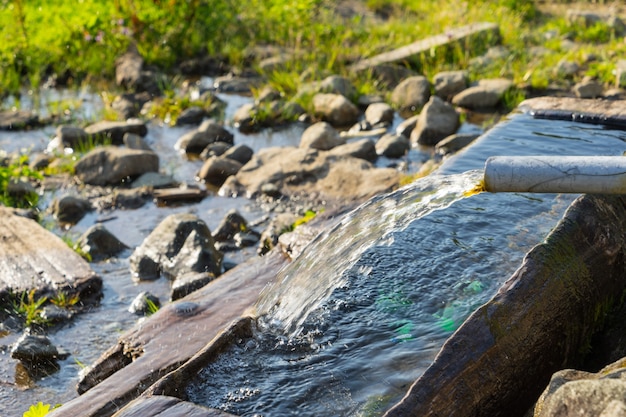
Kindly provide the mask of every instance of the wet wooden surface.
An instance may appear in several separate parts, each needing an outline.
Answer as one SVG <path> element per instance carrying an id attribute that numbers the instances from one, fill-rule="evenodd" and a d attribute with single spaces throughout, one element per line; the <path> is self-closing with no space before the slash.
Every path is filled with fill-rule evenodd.
<path id="1" fill-rule="evenodd" d="M 10 293 L 17 294 L 34 290 L 40 295 L 53 295 L 61 291 L 68 295 L 79 294 L 84 296 L 100 292 L 102 285 L 101 278 L 94 273 L 87 262 L 58 237 L 44 228 L 33 220 L 14 214 L 12 210 L 0 207 L 0 298 L 9 297 Z"/>

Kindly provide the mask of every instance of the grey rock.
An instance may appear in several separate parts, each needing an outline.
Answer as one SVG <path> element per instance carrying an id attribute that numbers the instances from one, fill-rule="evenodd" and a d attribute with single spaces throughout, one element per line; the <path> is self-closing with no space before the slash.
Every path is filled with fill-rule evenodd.
<path id="1" fill-rule="evenodd" d="M 236 161 L 244 165 L 251 159 L 254 153 L 253 149 L 247 145 L 243 144 L 239 144 L 232 147 L 227 150 L 223 155 L 225 157 Z"/>
<path id="2" fill-rule="evenodd" d="M 125 120 L 139 116 L 144 105 L 152 99 L 152 95 L 146 92 L 141 92 L 139 93 L 127 93 L 116 96 L 111 105 L 111 106 L 118 114 L 120 118 Z"/>
<path id="3" fill-rule="evenodd" d="M 444 155 L 456 152 L 467 146 L 477 138 L 480 135 L 471 133 L 469 134 L 454 134 L 447 137 L 436 144 L 435 149 L 437 153 Z"/>
<path id="4" fill-rule="evenodd" d="M 320 93 L 313 96 L 313 103 L 314 113 L 329 123 L 334 126 L 348 126 L 354 124 L 357 120 L 360 114 L 359 109 L 350 101 L 345 96 L 338 94 L 328 94 Z"/>
<path id="5" fill-rule="evenodd" d="M 99 143 L 106 139 L 110 140 L 113 145 L 119 145 L 123 144 L 123 138 L 126 133 L 131 133 L 139 135 L 143 137 L 147 135 L 147 128 L 144 122 L 134 119 L 125 122 L 103 121 L 92 124 L 85 128 L 85 132 L 92 137 L 95 142 Z"/>
<path id="6" fill-rule="evenodd" d="M 279 100 L 281 99 L 281 93 L 276 89 L 270 86 L 264 86 L 262 90 L 258 94 L 257 98 L 255 100 L 255 104 L 266 103 Z"/>
<path id="7" fill-rule="evenodd" d="M 252 230 L 242 231 L 234 235 L 233 239 L 237 247 L 240 248 L 250 247 L 256 245 L 260 239 L 260 235 L 256 232 Z"/>
<path id="8" fill-rule="evenodd" d="M 396 133 L 405 137 L 408 138 L 410 137 L 411 133 L 417 124 L 419 117 L 419 113 L 418 115 L 414 115 L 406 119 L 399 124 L 396 129 Z"/>
<path id="9" fill-rule="evenodd" d="M 411 142 L 429 146 L 436 145 L 439 141 L 456 132 L 460 125 L 460 116 L 456 111 L 449 103 L 445 102 L 437 96 L 433 96 L 429 101 L 420 114 L 415 128 L 411 133 Z"/>
<path id="10" fill-rule="evenodd" d="M 150 147 L 146 142 L 142 136 L 136 134 L 130 133 L 125 133 L 123 137 L 123 143 L 127 148 L 132 149 L 148 151 L 154 151 Z"/>
<path id="11" fill-rule="evenodd" d="M 39 171 L 44 169 L 49 166 L 54 159 L 52 155 L 45 153 L 36 153 L 30 158 L 29 165 L 31 169 Z"/>
<path id="12" fill-rule="evenodd" d="M 177 300 L 203 287 L 215 279 L 215 276 L 207 272 L 188 272 L 177 277 L 172 284 L 171 297 L 171 301 Z"/>
<path id="13" fill-rule="evenodd" d="M 148 172 L 158 172 L 159 168 L 159 158 L 154 152 L 121 148 L 111 146 L 96 148 L 85 155 L 79 160 L 75 167 L 75 172 L 77 176 L 82 182 L 92 185 L 117 185 L 123 182 L 134 179 L 139 176 Z"/>
<path id="14" fill-rule="evenodd" d="M 65 146 L 73 148 L 81 143 L 85 143 L 89 139 L 89 134 L 82 128 L 76 126 L 64 125 L 59 125 L 56 130 L 56 136 L 61 142 Z"/>
<path id="15" fill-rule="evenodd" d="M 216 276 L 221 275 L 221 264 L 223 257 L 222 253 L 216 250 L 213 237 L 199 234 L 197 230 L 192 230 L 186 239 L 180 250 L 176 256 L 165 261 L 161 266 L 163 274 L 170 279 L 175 279 L 176 277 L 189 272 L 208 272 Z"/>
<path id="16" fill-rule="evenodd" d="M 59 351 L 52 343 L 48 337 L 40 335 L 23 334 L 16 342 L 11 350 L 11 357 L 24 362 L 35 363 L 45 361 L 56 360 L 59 356 Z"/>
<path id="17" fill-rule="evenodd" d="M 449 100 L 457 94 L 467 88 L 468 82 L 468 73 L 465 71 L 445 71 L 436 74 L 433 78 L 433 81 L 435 94 L 445 100 Z"/>
<path id="18" fill-rule="evenodd" d="M 122 87 L 135 92 L 147 92 L 156 95 L 160 94 L 160 90 L 157 75 L 152 71 L 144 68 L 144 62 L 135 45 L 131 44 L 127 52 L 121 56 L 116 61 L 116 83 Z"/>
<path id="19" fill-rule="evenodd" d="M 375 65 L 370 68 L 373 77 L 383 85 L 390 89 L 394 89 L 401 81 L 418 75 L 415 71 L 400 65 L 386 64 L 378 64 L 380 65 Z"/>
<path id="20" fill-rule="evenodd" d="M 374 162 L 377 158 L 377 155 L 374 141 L 367 138 L 363 139 L 341 145 L 334 148 L 328 152 L 332 155 L 342 157 L 353 157 L 363 159 L 370 162 Z"/>
<path id="21" fill-rule="evenodd" d="M 179 138 L 175 146 L 178 149 L 187 153 L 200 154 L 209 144 L 220 141 L 226 143 L 233 144 L 234 140 L 234 135 L 222 126 L 213 120 L 206 120 L 200 125 L 198 129 L 191 131 Z"/>
<path id="22" fill-rule="evenodd" d="M 97 224 L 92 226 L 82 234 L 77 243 L 83 252 L 88 253 L 94 261 L 108 258 L 115 255 L 129 248 L 116 237 L 101 224 Z"/>
<path id="23" fill-rule="evenodd" d="M 277 245 L 278 243 L 279 236 L 291 230 L 294 223 L 298 217 L 292 213 L 281 213 L 273 218 L 265 230 L 261 233 L 260 242 L 257 252 L 260 255 L 264 255 Z"/>
<path id="24" fill-rule="evenodd" d="M 217 276 L 221 267 L 222 255 L 214 250 L 214 240 L 206 223 L 193 214 L 180 213 L 168 216 L 153 230 L 140 246 L 136 248 L 130 258 L 130 270 L 139 279 L 156 279 L 167 262 L 167 268 L 170 273 L 176 269 L 176 276 L 192 270 L 185 270 L 184 265 L 176 263 L 185 263 L 191 260 L 191 252 L 196 251 L 196 254 L 208 263 L 202 266 L 202 270 L 212 272 Z M 184 246 L 186 246 L 186 253 L 175 262 L 171 261 L 178 257 Z M 199 242 L 200 249 L 192 245 Z M 194 231 L 194 237 L 189 241 L 189 237 Z M 210 252 L 210 256 L 204 256 Z"/>
<path id="25" fill-rule="evenodd" d="M 323 122 L 319 122 L 310 126 L 303 132 L 299 146 L 302 148 L 309 148 L 323 150 L 329 150 L 345 143 L 345 139 L 340 136 L 336 129 L 333 128 L 329 123 Z"/>
<path id="26" fill-rule="evenodd" d="M 50 323 L 59 323 L 68 321 L 72 318 L 74 314 L 70 311 L 68 309 L 62 308 L 56 305 L 52 304 L 44 307 L 40 315 L 42 319 Z"/>
<path id="27" fill-rule="evenodd" d="M 572 90 L 578 98 L 585 99 L 592 99 L 597 98 L 602 96 L 604 89 L 603 85 L 595 80 L 586 79 L 574 85 Z"/>
<path id="28" fill-rule="evenodd" d="M 214 142 L 208 145 L 204 149 L 200 154 L 200 158 L 204 160 L 208 159 L 211 157 L 223 156 L 229 149 L 233 147 L 233 145 L 229 143 L 218 141 L 219 142 Z"/>
<path id="29" fill-rule="evenodd" d="M 571 77 L 577 74 L 580 70 L 580 66 L 578 63 L 564 59 L 561 59 L 557 64 L 554 70 L 555 75 L 565 77 Z"/>
<path id="30" fill-rule="evenodd" d="M 159 298 L 151 293 L 147 291 L 143 291 L 135 297 L 128 309 L 130 313 L 138 315 L 149 315 L 155 312 L 154 309 L 160 307 L 161 305 Z"/>
<path id="31" fill-rule="evenodd" d="M 231 239 L 239 232 L 248 230 L 247 220 L 235 209 L 232 209 L 227 213 L 213 233 L 213 236 L 216 241 L 226 241 Z"/>
<path id="32" fill-rule="evenodd" d="M 481 81 L 476 85 L 466 89 L 454 96 L 452 102 L 454 105 L 470 109 L 485 109 L 492 108 L 498 105 L 504 95 L 514 84 L 509 80 L 503 79 L 487 79 Z"/>
<path id="33" fill-rule="evenodd" d="M 223 157 L 211 157 L 205 161 L 198 174 L 198 178 L 208 183 L 219 187 L 224 184 L 225 181 L 229 176 L 234 175 L 242 168 L 242 164 L 235 160 Z"/>
<path id="34" fill-rule="evenodd" d="M 430 97 L 430 84 L 427 78 L 422 76 L 413 76 L 403 80 L 392 90 L 391 101 L 393 106 L 402 112 L 415 112 L 420 110 L 428 101 Z"/>
<path id="35" fill-rule="evenodd" d="M 18 111 L 0 111 L 0 130 L 25 130 L 40 126 L 40 121 L 38 116 L 30 111 L 26 110 L 20 110 Z"/>
<path id="36" fill-rule="evenodd" d="M 52 208 L 53 213 L 57 220 L 62 223 L 75 224 L 79 222 L 86 214 L 88 212 L 93 210 L 93 208 L 88 200 L 73 196 L 67 195 L 53 201 Z"/>
<path id="37" fill-rule="evenodd" d="M 366 108 L 365 113 L 365 120 L 369 123 L 374 126 L 379 124 L 384 125 L 388 125 L 392 123 L 394 118 L 394 111 L 392 107 L 386 103 L 382 102 L 373 103 Z"/>
<path id="38" fill-rule="evenodd" d="M 409 139 L 403 135 L 395 134 L 385 134 L 376 143 L 375 147 L 377 154 L 390 158 L 399 158 L 405 155 L 410 149 L 411 145 Z"/>
<path id="39" fill-rule="evenodd" d="M 349 100 L 351 100 L 356 97 L 357 93 L 356 89 L 348 78 L 336 75 L 331 75 L 322 80 L 319 84 L 317 90 L 318 92 L 322 93 L 339 94 L 345 97 Z"/>
<path id="40" fill-rule="evenodd" d="M 258 128 L 254 120 L 254 114 L 256 107 L 254 103 L 246 103 L 239 107 L 234 114 L 232 120 L 234 126 L 244 133 L 248 133 L 256 131 Z"/>
<path id="41" fill-rule="evenodd" d="M 261 79 L 258 77 L 246 77 L 229 74 L 229 75 L 217 77 L 214 80 L 214 87 L 217 91 L 226 93 L 237 94 L 246 94 L 251 92 L 253 88 L 257 87 L 261 83 Z"/>
<path id="42" fill-rule="evenodd" d="M 176 120 L 176 126 L 191 125 L 196 125 L 200 124 L 207 115 L 207 113 L 202 107 L 193 106 L 182 111 Z"/>

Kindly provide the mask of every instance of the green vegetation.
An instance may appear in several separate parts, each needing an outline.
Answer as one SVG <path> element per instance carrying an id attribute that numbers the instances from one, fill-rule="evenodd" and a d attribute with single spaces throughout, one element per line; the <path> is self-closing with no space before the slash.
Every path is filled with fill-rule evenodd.
<path id="1" fill-rule="evenodd" d="M 61 308 L 67 309 L 72 307 L 76 305 L 80 300 L 79 294 L 69 295 L 65 293 L 66 292 L 61 291 L 54 296 L 50 301 L 53 304 Z"/>
<path id="2" fill-rule="evenodd" d="M 554 65 L 563 59 L 576 61 L 584 67 L 578 77 L 589 75 L 608 83 L 613 78 L 610 58 L 626 52 L 626 45 L 613 27 L 601 22 L 590 24 L 540 13 L 532 0 L 483 0 L 460 3 L 454 0 L 364 0 L 351 3 L 357 13 L 338 13 L 336 9 L 341 3 L 328 0 L 252 0 L 248 2 L 235 2 L 231 0 L 160 1 L 146 0 L 82 0 L 79 6 L 58 0 L 0 0 L 0 26 L 4 29 L 0 44 L 0 96 L 16 92 L 25 83 L 35 91 L 47 75 L 56 74 L 75 83 L 113 79 L 115 59 L 133 42 L 149 64 L 172 71 L 185 59 L 208 54 L 222 59 L 234 67 L 255 66 L 261 57 L 254 54 L 258 47 L 268 45 L 289 58 L 265 73 L 269 83 L 288 99 L 294 95 L 302 83 L 333 73 L 350 76 L 361 93 L 386 93 L 385 88 L 368 74 L 350 74 L 347 68 L 354 61 L 471 23 L 490 21 L 500 24 L 500 42 L 509 52 L 477 64 L 472 59 L 488 50 L 495 40 L 481 37 L 432 50 L 410 65 L 428 77 L 447 69 L 468 69 L 472 80 L 489 77 L 508 77 L 517 84 L 537 89 L 546 88 L 555 77 Z M 173 121 L 185 103 L 166 100 L 163 110 Z M 524 95 L 512 94 L 507 99 L 507 107 L 514 106 Z M 579 44 L 575 50 L 564 47 L 566 38 Z M 588 63 L 585 57 L 592 53 L 597 58 Z M 532 50 L 534 46 L 543 48 L 541 53 Z M 61 106 L 55 112 L 64 112 L 68 110 Z"/>
<path id="3" fill-rule="evenodd" d="M 23 417 L 43 417 L 48 414 L 51 410 L 51 404 L 44 404 L 41 402 L 36 403 L 38 404 L 31 405 L 27 411 L 23 413 Z M 53 407 L 53 409 L 57 407 Z"/>
<path id="4" fill-rule="evenodd" d="M 23 318 L 26 326 L 30 326 L 34 324 L 43 325 L 47 324 L 46 320 L 40 315 L 43 311 L 43 306 L 48 300 L 48 298 L 44 296 L 35 298 L 35 289 L 28 292 L 29 293 L 24 292 L 19 299 L 14 302 L 14 312 Z"/>
<path id="5" fill-rule="evenodd" d="M 25 187 L 13 187 L 22 180 L 25 184 L 30 181 L 42 179 L 42 175 L 28 166 L 28 155 L 23 155 L 13 160 L 9 158 L 5 161 L 0 163 L 0 204 L 9 207 L 28 208 L 37 206 L 39 196 L 36 192 Z"/>
<path id="6" fill-rule="evenodd" d="M 67 245 L 69 247 L 73 250 L 84 259 L 89 262 L 92 262 L 92 257 L 90 253 L 84 251 L 78 243 L 73 238 L 68 235 L 63 235 L 65 236 L 61 236 L 61 238 Z"/>

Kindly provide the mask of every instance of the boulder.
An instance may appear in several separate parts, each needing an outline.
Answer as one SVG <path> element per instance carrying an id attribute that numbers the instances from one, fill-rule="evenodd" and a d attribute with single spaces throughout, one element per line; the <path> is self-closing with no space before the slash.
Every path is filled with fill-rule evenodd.
<path id="1" fill-rule="evenodd" d="M 405 155 L 410 150 L 411 146 L 409 139 L 402 135 L 389 133 L 383 136 L 377 141 L 375 147 L 377 154 L 390 158 L 399 158 Z"/>
<path id="2" fill-rule="evenodd" d="M 468 73 L 465 71 L 445 71 L 436 74 L 433 78 L 434 90 L 436 95 L 445 100 L 449 100 L 457 94 L 467 88 L 468 82 Z"/>
<path id="3" fill-rule="evenodd" d="M 84 253 L 88 253 L 94 261 L 97 260 L 103 260 L 115 255 L 128 248 L 127 246 L 118 239 L 100 223 L 92 226 L 84 232 L 78 240 L 77 244 Z"/>
<path id="4" fill-rule="evenodd" d="M 477 138 L 480 135 L 476 133 L 461 133 L 451 135 L 442 140 L 435 145 L 435 149 L 438 154 L 444 155 L 456 152 L 467 146 Z"/>
<path id="5" fill-rule="evenodd" d="M 54 215 L 59 222 L 69 224 L 77 224 L 86 214 L 86 213 L 93 210 L 93 208 L 88 200 L 73 196 L 67 195 L 53 201 L 52 208 Z"/>
<path id="6" fill-rule="evenodd" d="M 214 142 L 208 145 L 200 154 L 200 159 L 205 160 L 215 156 L 221 156 L 225 154 L 229 149 L 233 147 L 233 145 L 225 142 L 217 141 L 219 142 Z"/>
<path id="7" fill-rule="evenodd" d="M 411 133 L 417 124 L 419 118 L 419 114 L 410 117 L 406 119 L 399 124 L 396 129 L 396 133 L 405 137 L 408 138 L 410 137 Z"/>
<path id="8" fill-rule="evenodd" d="M 232 209 L 227 213 L 213 233 L 213 236 L 216 241 L 226 241 L 232 239 L 239 232 L 248 230 L 247 221 L 236 209 Z"/>
<path id="9" fill-rule="evenodd" d="M 351 157 L 337 157 L 328 152 L 308 148 L 278 147 L 260 150 L 235 176 L 236 181 L 250 197 L 259 195 L 263 186 L 270 183 L 275 185 L 284 195 L 305 194 L 311 197 L 317 195 L 323 198 L 346 202 L 361 201 L 376 194 L 393 189 L 399 182 L 399 173 L 392 169 L 376 168 L 367 161 Z M 235 193 L 242 190 L 230 190 L 229 195 Z"/>
<path id="10" fill-rule="evenodd" d="M 493 298 L 474 312 L 443 346 L 431 366 L 413 384 L 404 398 L 384 415 L 390 417 L 413 415 L 480 416 L 523 416 L 531 408 L 554 373 L 560 369 L 572 367 L 581 360 L 594 334 L 600 329 L 607 314 L 618 302 L 615 295 L 626 291 L 626 236 L 623 231 L 626 226 L 626 200 L 619 196 L 584 195 L 574 202 L 544 242 L 534 247 L 525 257 L 521 266 L 502 286 Z"/>
<path id="11" fill-rule="evenodd" d="M 574 85 L 572 89 L 576 97 L 584 99 L 594 99 L 602 96 L 604 88 L 602 84 L 595 80 L 589 79 L 584 79 L 584 80 Z"/>
<path id="12" fill-rule="evenodd" d="M 413 76 L 403 80 L 392 90 L 391 101 L 393 106 L 402 112 L 415 112 L 420 110 L 428 101 L 430 97 L 430 84 L 427 78 L 423 76 Z"/>
<path id="13" fill-rule="evenodd" d="M 130 313 L 143 316 L 152 314 L 156 312 L 161 305 L 159 298 L 151 293 L 147 291 L 143 291 L 134 298 L 128 310 Z"/>
<path id="14" fill-rule="evenodd" d="M 124 120 L 139 116 L 144 105 L 152 99 L 152 96 L 146 92 L 142 92 L 140 93 L 127 93 L 116 96 L 111 104 L 111 108 L 116 111 L 120 118 Z"/>
<path id="15" fill-rule="evenodd" d="M 134 119 L 125 122 L 103 121 L 92 124 L 85 128 L 85 132 L 93 138 L 94 142 L 100 143 L 104 140 L 110 140 L 112 145 L 119 145 L 123 144 L 124 135 L 128 133 L 136 134 L 143 137 L 147 135 L 147 128 L 144 122 Z"/>
<path id="16" fill-rule="evenodd" d="M 82 128 L 76 126 L 64 125 L 59 125 L 56 130 L 56 136 L 60 141 L 62 145 L 73 148 L 82 143 L 84 143 L 89 139 L 89 134 Z"/>
<path id="17" fill-rule="evenodd" d="M 329 123 L 334 126 L 349 126 L 355 123 L 358 119 L 360 112 L 356 106 L 344 96 L 339 94 L 326 94 L 320 93 L 313 96 L 313 103 L 314 113 Z"/>
<path id="18" fill-rule="evenodd" d="M 452 106 L 437 96 L 433 96 L 425 106 L 420 114 L 416 125 L 411 134 L 411 142 L 429 146 L 436 145 L 439 141 L 456 132 L 460 125 L 460 116 Z"/>
<path id="19" fill-rule="evenodd" d="M 148 151 L 120 148 L 112 146 L 96 148 L 85 155 L 78 161 L 75 167 L 75 173 L 82 182 L 92 185 L 117 185 L 123 182 L 128 181 L 148 172 L 158 172 L 159 168 L 159 158 L 155 153 Z"/>
<path id="20" fill-rule="evenodd" d="M 512 81 L 505 79 L 486 79 L 478 82 L 478 84 L 464 90 L 453 97 L 452 103 L 457 106 L 470 109 L 484 109 L 493 108 L 497 106 L 506 92 L 513 86 Z"/>
<path id="21" fill-rule="evenodd" d="M 199 125 L 208 114 L 203 108 L 196 106 L 192 106 L 182 111 L 176 120 L 176 126 L 193 125 Z"/>
<path id="22" fill-rule="evenodd" d="M 534 409 L 534 417 L 574 417 L 578 416 L 601 417 L 617 417 L 626 415 L 626 357 L 604 368 L 597 373 L 585 372 L 571 369 L 567 369 L 556 372 L 552 377 L 549 384 L 540 397 Z"/>
<path id="23" fill-rule="evenodd" d="M 242 164 L 232 159 L 224 157 L 211 157 L 206 160 L 198 173 L 198 178 L 208 183 L 218 187 L 224 184 L 225 181 L 229 176 L 234 175 L 242 168 Z"/>
<path id="24" fill-rule="evenodd" d="M 175 146 L 175 148 L 187 153 L 195 154 L 199 154 L 210 144 L 217 142 L 224 142 L 232 145 L 234 142 L 234 135 L 222 126 L 213 120 L 206 120 L 196 129 L 191 131 L 179 138 Z"/>
<path id="25" fill-rule="evenodd" d="M 58 359 L 60 355 L 58 349 L 52 343 L 48 337 L 41 335 L 32 335 L 27 333 L 18 339 L 11 350 L 11 357 L 21 361 L 34 364 L 40 362 L 52 361 Z"/>
<path id="26" fill-rule="evenodd" d="M 278 244 L 279 238 L 282 234 L 291 231 L 295 222 L 299 218 L 295 214 L 287 212 L 285 213 L 281 213 L 274 217 L 272 219 L 266 229 L 261 233 L 260 242 L 257 252 L 260 255 L 264 255 L 274 248 Z"/>
<path id="27" fill-rule="evenodd" d="M 348 78 L 336 75 L 331 75 L 322 80 L 318 85 L 317 91 L 321 93 L 339 94 L 350 100 L 354 99 L 357 95 L 357 91 L 350 80 Z"/>
<path id="28" fill-rule="evenodd" d="M 17 111 L 0 111 L 0 130 L 25 130 L 37 127 L 41 125 L 38 115 L 28 110 L 21 110 Z"/>
<path id="29" fill-rule="evenodd" d="M 235 145 L 230 148 L 224 152 L 223 157 L 234 160 L 244 165 L 251 159 L 254 153 L 253 149 L 248 146 L 244 144 L 238 144 L 240 145 Z"/>
<path id="30" fill-rule="evenodd" d="M 144 61 L 134 44 L 131 44 L 126 53 L 119 57 L 116 61 L 116 83 L 122 87 L 135 92 L 147 92 L 154 95 L 160 95 L 160 89 L 156 73 L 150 70 L 144 68 Z"/>
<path id="31" fill-rule="evenodd" d="M 342 157 L 350 157 L 359 158 L 373 163 L 377 159 L 377 155 L 374 141 L 367 138 L 351 142 L 335 147 L 328 152 L 332 155 Z"/>
<path id="32" fill-rule="evenodd" d="M 318 122 L 308 127 L 302 134 L 299 146 L 302 148 L 309 148 L 321 150 L 329 150 L 340 145 L 345 144 L 345 139 L 339 135 L 339 133 L 329 123 L 323 122 Z"/>
<path id="33" fill-rule="evenodd" d="M 128 149 L 132 149 L 148 151 L 154 151 L 150 147 L 146 142 L 142 136 L 136 134 L 130 133 L 126 133 L 123 137 L 123 143 Z"/>
<path id="34" fill-rule="evenodd" d="M 208 227 L 200 218 L 191 214 L 182 213 L 171 215 L 164 219 L 150 234 L 140 246 L 136 248 L 130 258 L 130 270 L 138 279 L 156 279 L 162 272 L 169 272 L 170 278 L 175 278 L 172 273 L 179 275 L 188 272 L 201 272 L 206 271 L 219 275 L 221 268 L 222 255 L 214 249 L 214 240 Z"/>
<path id="35" fill-rule="evenodd" d="M 416 72 L 402 65 L 388 64 L 379 64 L 371 66 L 370 70 L 373 78 L 388 89 L 393 89 L 403 80 L 415 76 L 419 76 Z"/>
<path id="36" fill-rule="evenodd" d="M 254 115 L 256 110 L 256 107 L 254 103 L 245 103 L 236 110 L 233 116 L 232 121 L 234 126 L 244 133 L 250 133 L 258 130 L 259 126 L 256 124 Z"/>
<path id="37" fill-rule="evenodd" d="M 131 183 L 131 188 L 142 188 L 146 187 L 155 189 L 169 188 L 176 187 L 180 184 L 170 175 L 163 174 L 156 172 L 147 172 L 142 174 L 136 179 Z"/>
<path id="38" fill-rule="evenodd" d="M 394 111 L 392 107 L 386 103 L 382 102 L 376 102 L 378 103 L 373 103 L 368 106 L 365 111 L 365 119 L 371 126 L 382 125 L 387 126 L 393 123 L 394 115 Z"/>

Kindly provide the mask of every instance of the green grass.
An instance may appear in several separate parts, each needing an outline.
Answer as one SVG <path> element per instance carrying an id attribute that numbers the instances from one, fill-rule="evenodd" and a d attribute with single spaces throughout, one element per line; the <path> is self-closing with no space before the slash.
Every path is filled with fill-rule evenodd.
<path id="1" fill-rule="evenodd" d="M 20 180 L 29 181 L 37 181 L 43 178 L 41 174 L 28 166 L 28 155 L 22 155 L 17 158 L 4 164 L 0 163 L 0 204 L 8 207 L 27 208 L 31 208 L 36 206 L 39 200 L 39 195 L 35 192 L 33 192 L 17 195 L 10 192 L 10 185 L 12 181 Z"/>

